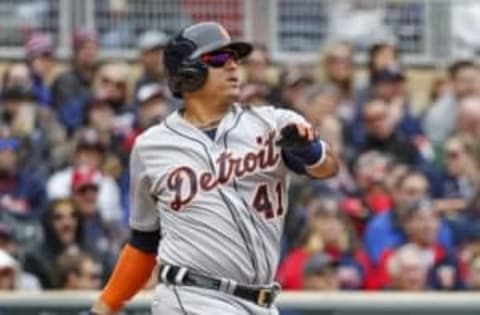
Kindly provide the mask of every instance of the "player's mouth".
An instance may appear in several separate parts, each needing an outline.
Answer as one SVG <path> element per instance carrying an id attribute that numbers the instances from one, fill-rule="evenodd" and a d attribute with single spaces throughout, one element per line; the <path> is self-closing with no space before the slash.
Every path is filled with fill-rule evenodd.
<path id="1" fill-rule="evenodd" d="M 239 84 L 239 78 L 237 77 L 230 77 L 226 80 L 233 85 L 238 86 Z"/>

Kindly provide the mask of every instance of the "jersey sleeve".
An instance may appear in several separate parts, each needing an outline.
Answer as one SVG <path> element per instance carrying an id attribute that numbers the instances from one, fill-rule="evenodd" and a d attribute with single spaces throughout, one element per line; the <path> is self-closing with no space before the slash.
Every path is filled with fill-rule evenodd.
<path id="1" fill-rule="evenodd" d="M 129 224 L 132 229 L 143 231 L 152 231 L 159 230 L 160 226 L 160 221 L 154 198 L 151 193 L 151 187 L 152 183 L 147 174 L 145 165 L 142 160 L 137 146 L 134 146 L 130 159 L 130 189 L 129 193 L 130 197 L 130 211 Z"/>
<path id="2" fill-rule="evenodd" d="M 297 113 L 291 110 L 285 109 L 274 109 L 274 115 L 277 125 L 277 127 L 279 130 L 286 126 L 290 124 L 294 124 L 298 123 L 309 124 L 304 117 Z"/>

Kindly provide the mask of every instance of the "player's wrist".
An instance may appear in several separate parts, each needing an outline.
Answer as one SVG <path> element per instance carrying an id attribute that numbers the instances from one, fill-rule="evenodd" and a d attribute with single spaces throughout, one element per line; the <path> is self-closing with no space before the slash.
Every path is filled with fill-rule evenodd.
<path id="1" fill-rule="evenodd" d="M 307 167 L 315 166 L 321 164 L 325 160 L 326 154 L 326 145 L 324 141 L 320 140 L 316 140 L 311 142 L 307 145 L 301 148 L 292 149 L 288 149 L 288 153 L 290 153 L 303 162 L 303 164 Z"/>

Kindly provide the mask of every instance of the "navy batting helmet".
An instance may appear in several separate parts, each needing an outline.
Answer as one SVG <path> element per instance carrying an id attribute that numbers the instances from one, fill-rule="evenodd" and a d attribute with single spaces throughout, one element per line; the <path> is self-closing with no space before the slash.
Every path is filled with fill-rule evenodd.
<path id="1" fill-rule="evenodd" d="M 223 26 L 215 22 L 202 22 L 188 27 L 183 30 L 177 35 L 169 41 L 164 51 L 164 65 L 166 70 L 167 80 L 170 88 L 174 96 L 181 97 L 183 92 L 192 92 L 202 87 L 207 78 L 208 70 L 207 66 L 200 61 L 199 57 L 204 54 L 224 48 L 228 48 L 235 51 L 239 58 L 246 57 L 252 50 L 251 44 L 244 42 L 232 41 L 228 33 Z"/>

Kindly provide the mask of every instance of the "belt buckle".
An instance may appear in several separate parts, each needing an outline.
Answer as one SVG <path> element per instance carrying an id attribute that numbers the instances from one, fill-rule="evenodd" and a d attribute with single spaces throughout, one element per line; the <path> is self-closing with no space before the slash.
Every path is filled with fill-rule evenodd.
<path id="1" fill-rule="evenodd" d="M 256 300 L 257 305 L 264 307 L 268 307 L 270 305 L 271 301 L 271 289 L 263 288 L 264 289 L 260 289 L 257 298 L 257 302 Z M 270 301 L 267 300 L 270 299 Z"/>

